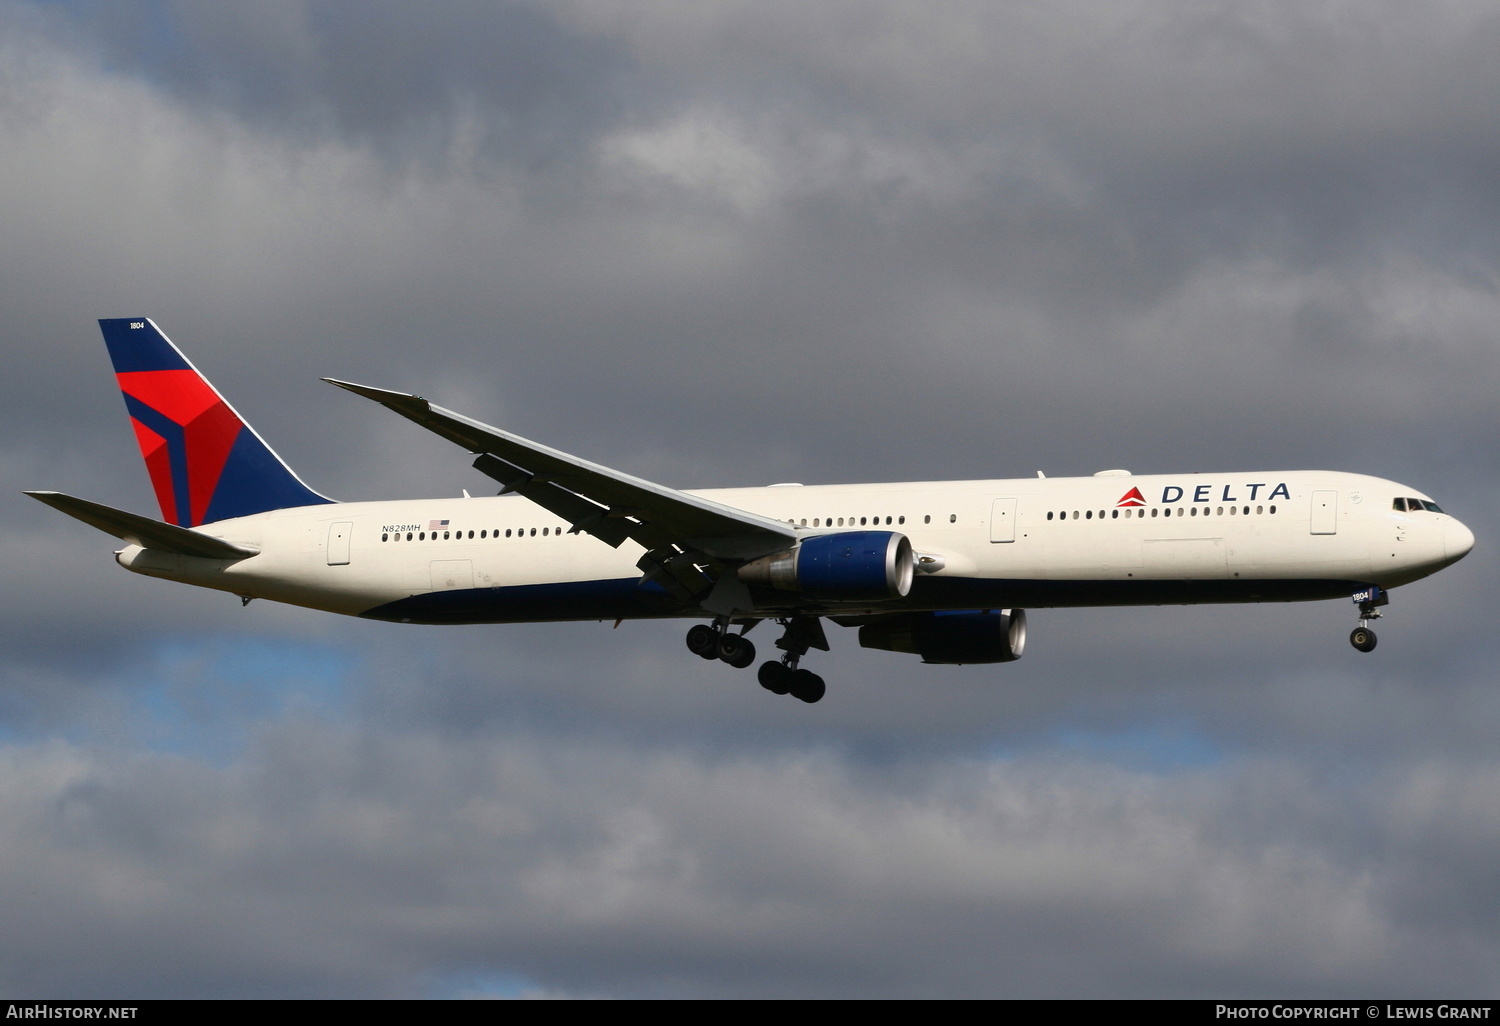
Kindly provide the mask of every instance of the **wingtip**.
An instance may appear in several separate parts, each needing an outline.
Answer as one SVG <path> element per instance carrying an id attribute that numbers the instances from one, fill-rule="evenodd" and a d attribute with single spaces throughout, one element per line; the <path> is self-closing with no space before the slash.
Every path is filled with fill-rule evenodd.
<path id="1" fill-rule="evenodd" d="M 427 400 L 416 395 L 377 388 L 330 377 L 322 377 L 321 380 L 361 396 L 386 405 L 401 405 L 418 404 L 427 405 Z"/>

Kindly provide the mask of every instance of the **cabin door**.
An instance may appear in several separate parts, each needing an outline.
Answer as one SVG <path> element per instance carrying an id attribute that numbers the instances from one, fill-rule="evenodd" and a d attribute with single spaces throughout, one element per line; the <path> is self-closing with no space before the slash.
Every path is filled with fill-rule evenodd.
<path id="1" fill-rule="evenodd" d="M 1337 513 L 1337 490 L 1315 490 L 1312 495 L 1312 505 L 1310 521 L 1310 533 L 1314 535 L 1336 535 Z"/>
<path id="2" fill-rule="evenodd" d="M 350 541 L 352 533 L 352 522 L 338 522 L 330 525 L 327 543 L 327 565 L 346 565 L 350 563 Z"/>
<path id="3" fill-rule="evenodd" d="M 994 499 L 992 506 L 990 532 L 991 543 L 1000 543 L 1013 542 L 1015 538 L 1015 523 L 1017 507 L 1017 499 L 1012 497 Z"/>

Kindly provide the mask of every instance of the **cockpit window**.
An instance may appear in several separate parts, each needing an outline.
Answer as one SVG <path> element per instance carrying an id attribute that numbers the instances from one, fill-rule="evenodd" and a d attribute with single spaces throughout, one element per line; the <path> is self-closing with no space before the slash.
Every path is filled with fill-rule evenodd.
<path id="1" fill-rule="evenodd" d="M 1393 507 L 1394 511 L 1407 512 L 1407 500 L 1399 497 L 1393 500 Z"/>
<path id="2" fill-rule="evenodd" d="M 1428 511 L 1436 513 L 1443 513 L 1441 509 L 1436 503 L 1429 500 L 1413 500 L 1416 501 L 1420 501 L 1421 506 Z"/>
<path id="3" fill-rule="evenodd" d="M 1445 512 L 1433 501 L 1412 497 L 1394 499 L 1393 508 L 1398 511 L 1410 511 L 1415 512 L 1424 510 L 1436 513 Z"/>

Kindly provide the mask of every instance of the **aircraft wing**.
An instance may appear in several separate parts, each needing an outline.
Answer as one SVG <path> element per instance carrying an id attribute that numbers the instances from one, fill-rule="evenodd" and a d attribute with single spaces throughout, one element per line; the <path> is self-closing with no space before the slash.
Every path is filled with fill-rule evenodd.
<path id="1" fill-rule="evenodd" d="M 216 537 L 55 491 L 26 491 L 25 493 L 89 525 L 132 544 L 194 557 L 229 560 L 244 559 L 258 554 L 259 550 L 235 544 Z"/>
<path id="2" fill-rule="evenodd" d="M 586 532 L 617 548 L 628 537 L 649 550 L 639 565 L 649 579 L 675 580 L 694 595 L 712 585 L 716 575 L 725 590 L 734 589 L 736 598 L 746 599 L 732 574 L 702 575 L 696 564 L 723 561 L 736 564 L 789 548 L 799 537 L 791 525 L 624 474 L 446 410 L 418 396 L 327 378 L 327 382 L 371 399 L 479 455 L 473 466 L 502 483 L 505 491 L 516 492 L 571 523 L 573 532 Z"/>

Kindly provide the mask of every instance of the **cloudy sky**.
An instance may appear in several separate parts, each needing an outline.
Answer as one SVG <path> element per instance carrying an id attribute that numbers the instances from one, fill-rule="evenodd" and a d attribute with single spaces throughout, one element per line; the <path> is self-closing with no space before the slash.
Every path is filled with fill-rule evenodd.
<path id="1" fill-rule="evenodd" d="M 660 2 L 0 1 L 0 560 L 0 993 L 33 996 L 1495 996 L 1500 989 L 1500 653 L 1491 610 L 1500 499 L 1500 13 L 1491 2 Z M 677 623 L 412 628 L 342 619 L 133 577 L 112 564 L 111 541 L 19 494 L 51 487 L 143 512 L 156 512 L 94 320 L 152 316 L 313 486 L 343 500 L 452 494 L 486 486 L 457 448 L 317 379 L 326 374 L 414 392 L 560 448 L 674 486 L 1254 469 L 1331 467 L 1393 478 L 1434 496 L 1479 536 L 1465 562 L 1396 593 L 1371 656 L 1350 649 L 1351 604 L 1033 611 L 1027 658 L 1008 666 L 952 668 L 862 649 L 841 629 L 816 664 L 831 692 L 817 707 L 769 696 L 742 672 L 688 654 Z"/>

